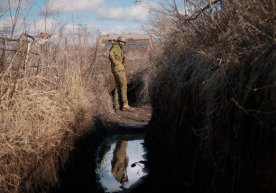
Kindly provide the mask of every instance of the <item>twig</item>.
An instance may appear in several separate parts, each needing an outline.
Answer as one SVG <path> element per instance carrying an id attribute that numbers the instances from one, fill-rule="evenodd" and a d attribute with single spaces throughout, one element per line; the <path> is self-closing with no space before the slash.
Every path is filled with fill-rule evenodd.
<path id="1" fill-rule="evenodd" d="M 18 39 L 11 38 L 1 37 L 0 36 L 0 40 L 9 41 L 18 41 Z"/>
<path id="2" fill-rule="evenodd" d="M 256 92 L 260 90 L 266 89 L 269 88 L 276 87 L 276 83 L 271 85 L 261 87 L 259 88 L 254 88 L 253 91 Z"/>
<path id="3" fill-rule="evenodd" d="M 28 53 L 36 55 L 40 55 L 38 53 L 30 52 L 23 51 L 12 49 L 7 49 L 7 48 L 4 50 L 8 51 L 17 52 L 24 53 Z"/>
<path id="4" fill-rule="evenodd" d="M 248 112 L 250 112 L 262 114 L 276 114 L 276 111 L 272 111 L 268 112 L 260 111 L 252 109 L 249 109 Z"/>
<path id="5" fill-rule="evenodd" d="M 215 0 L 215 1 L 211 3 L 207 3 L 209 4 L 207 5 L 203 8 L 202 8 L 198 14 L 192 18 L 187 19 L 189 20 L 189 21 L 197 19 L 202 13 L 208 9 L 210 9 L 210 5 L 214 5 L 224 0 Z"/>
<path id="6" fill-rule="evenodd" d="M 237 108 L 238 106 L 238 110 L 239 109 L 243 112 L 248 115 L 250 114 L 244 107 L 240 105 L 238 101 L 233 98 L 229 99 L 231 100 L 231 103 L 232 101 Z"/>
<path id="7" fill-rule="evenodd" d="M 238 101 L 233 98 L 231 98 L 230 101 L 234 103 L 235 106 L 247 115 L 250 116 L 256 120 L 260 122 L 258 123 L 262 125 L 266 128 L 270 128 L 265 122 L 249 112 L 250 111 L 244 108 L 244 107 L 240 105 Z M 268 114 L 273 114 L 276 112 L 271 111 L 273 112 L 261 112 L 267 114 L 270 113 Z M 262 111 L 253 110 L 249 110 L 252 112 L 259 112 L 259 113 Z"/>

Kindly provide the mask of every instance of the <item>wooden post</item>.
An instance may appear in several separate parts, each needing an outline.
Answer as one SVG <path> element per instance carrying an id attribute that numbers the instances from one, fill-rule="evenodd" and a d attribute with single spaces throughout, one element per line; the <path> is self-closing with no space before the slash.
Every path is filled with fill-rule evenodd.
<path id="1" fill-rule="evenodd" d="M 3 44 L 2 51 L 2 52 L 0 60 L 0 73 L 4 68 L 5 58 L 5 54 L 6 40 L 5 39 L 2 40 L 3 42 L 2 46 Z"/>
<path id="2" fill-rule="evenodd" d="M 27 64 L 30 51 L 31 44 L 29 41 L 27 44 L 26 57 L 25 55 L 24 68 L 25 75 L 26 77 L 27 69 Z"/>
<path id="3" fill-rule="evenodd" d="M 26 54 L 24 63 L 25 67 L 28 61 L 28 57 L 30 52 L 31 43 L 29 42 L 27 43 L 27 47 Z"/>
<path id="4" fill-rule="evenodd" d="M 149 40 L 149 49 L 152 50 L 153 49 L 153 45 L 152 38 L 150 35 Z"/>

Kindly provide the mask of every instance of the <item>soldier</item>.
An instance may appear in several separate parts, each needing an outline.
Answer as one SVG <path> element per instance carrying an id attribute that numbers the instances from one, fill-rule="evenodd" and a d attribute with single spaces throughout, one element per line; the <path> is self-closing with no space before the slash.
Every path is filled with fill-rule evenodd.
<path id="1" fill-rule="evenodd" d="M 133 109 L 128 105 L 127 92 L 127 80 L 125 70 L 125 57 L 123 51 L 123 47 L 126 43 L 125 39 L 121 36 L 119 36 L 116 41 L 112 44 L 112 46 L 109 51 L 109 58 L 111 62 L 111 69 L 114 76 L 116 86 L 114 96 L 114 104 L 115 112 L 119 109 L 121 103 L 122 105 L 121 109 L 124 111 L 132 111 Z"/>
<path id="2" fill-rule="evenodd" d="M 112 168 L 112 173 L 116 180 L 122 184 L 122 185 L 128 182 L 127 169 L 128 164 L 129 160 L 126 153 L 127 151 L 127 149 L 128 141 L 120 140 L 118 142 L 117 140 L 116 146 L 113 153 L 113 158 L 111 162 Z"/>

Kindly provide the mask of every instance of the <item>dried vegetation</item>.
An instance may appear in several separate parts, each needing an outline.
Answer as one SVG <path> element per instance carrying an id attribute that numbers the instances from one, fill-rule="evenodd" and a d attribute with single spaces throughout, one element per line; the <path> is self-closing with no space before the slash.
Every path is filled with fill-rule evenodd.
<path id="1" fill-rule="evenodd" d="M 6 193 L 15 192 L 42 192 L 46 190 L 58 181 L 58 171 L 63 164 L 72 148 L 76 139 L 85 132 L 88 132 L 93 123 L 93 117 L 100 113 L 110 111 L 111 107 L 111 99 L 103 77 L 103 72 L 100 73 L 95 71 L 96 67 L 103 65 L 97 56 L 98 49 L 87 43 L 87 35 L 81 33 L 78 39 L 71 43 L 72 38 L 64 36 L 58 38 L 59 41 L 53 44 L 36 45 L 31 44 L 29 52 L 27 43 L 24 39 L 17 42 L 12 42 L 2 39 L 2 45 L 6 46 L 2 51 L 0 80 L 0 164 L 0 192 Z"/>
<path id="2" fill-rule="evenodd" d="M 256 0 L 231 1 L 222 0 L 213 2 L 211 11 L 207 1 L 184 1 L 191 11 L 185 14 L 180 13 L 175 3 L 168 9 L 157 12 L 163 22 L 163 29 L 153 28 L 163 42 L 163 50 L 154 61 L 158 69 L 158 75 L 154 77 L 151 99 L 153 110 L 151 125 L 146 141 L 149 149 L 149 158 L 152 175 L 159 176 L 159 180 L 176 190 L 188 190 L 192 192 L 271 192 L 275 190 L 276 178 L 275 174 L 276 166 L 275 154 L 276 98 L 276 89 L 275 16 L 275 0 Z M 164 27 L 169 26 L 168 30 Z"/>

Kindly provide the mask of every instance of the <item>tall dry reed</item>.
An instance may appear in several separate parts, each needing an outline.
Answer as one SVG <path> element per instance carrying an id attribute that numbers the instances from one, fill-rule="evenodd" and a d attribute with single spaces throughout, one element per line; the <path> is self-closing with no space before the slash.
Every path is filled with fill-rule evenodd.
<path id="1" fill-rule="evenodd" d="M 67 156 L 73 146 L 74 139 L 82 133 L 87 131 L 87 128 L 92 125 L 92 118 L 102 110 L 108 109 L 108 103 L 101 103 L 105 107 L 99 108 L 99 95 L 108 101 L 109 94 L 101 79 L 93 73 L 94 68 L 100 61 L 97 60 L 97 50 L 95 46 L 89 45 L 83 41 L 68 42 L 71 38 L 64 36 L 58 38 L 60 42 L 38 46 L 32 45 L 27 59 L 26 56 L 26 42 L 20 43 L 16 48 L 18 52 L 12 52 L 6 51 L 5 58 L 2 58 L 5 62 L 0 75 L 0 158 L 0 192 L 6 193 L 23 191 L 28 192 L 33 192 L 42 191 L 58 181 L 58 170 Z"/>
<path id="2" fill-rule="evenodd" d="M 150 168 L 154 176 L 158 176 L 159 184 L 166 184 L 176 191 L 185 190 L 192 192 L 273 192 L 275 188 L 275 130 L 275 82 L 276 78 L 275 57 L 275 2 L 262 0 L 222 1 L 214 1 L 212 15 L 207 1 L 187 1 L 192 11 L 184 15 L 175 4 L 170 7 L 173 9 L 158 11 L 164 14 L 161 21 L 166 22 L 163 26 L 170 26 L 169 30 L 154 28 L 161 35 L 163 49 L 155 60 L 159 70 L 153 81 L 152 97 L 153 113 L 150 129 L 146 141 L 149 151 Z"/>

